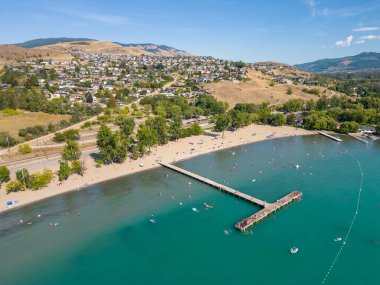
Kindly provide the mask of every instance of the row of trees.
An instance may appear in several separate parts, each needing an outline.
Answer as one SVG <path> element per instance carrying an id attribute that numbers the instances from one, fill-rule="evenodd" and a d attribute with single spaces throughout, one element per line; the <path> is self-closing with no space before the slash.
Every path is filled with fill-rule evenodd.
<path id="1" fill-rule="evenodd" d="M 113 132 L 109 127 L 102 125 L 97 135 L 97 144 L 99 151 L 99 163 L 109 164 L 114 163 L 123 163 L 130 153 L 131 157 L 135 159 L 144 155 L 154 146 L 166 144 L 171 140 L 176 140 L 180 138 L 201 134 L 203 131 L 201 127 L 196 123 L 187 128 L 182 127 L 182 118 L 178 116 L 170 120 L 160 116 L 155 116 L 157 117 L 148 118 L 143 125 L 140 126 L 135 136 L 133 136 L 135 125 L 134 119 L 130 117 L 121 117 L 117 120 L 120 130 Z"/>
<path id="2" fill-rule="evenodd" d="M 101 106 L 97 104 L 91 104 L 73 103 L 65 98 L 60 98 L 49 101 L 46 96 L 46 95 L 38 91 L 25 88 L 22 89 L 8 88 L 0 91 L 0 110 L 7 109 L 21 109 L 33 112 L 41 111 L 46 113 L 55 114 L 68 114 L 76 117 L 93 116 L 99 114 L 102 110 Z"/>
<path id="3" fill-rule="evenodd" d="M 32 174 L 31 175 L 27 169 L 22 169 L 16 172 L 16 180 L 11 180 L 6 186 L 6 193 L 23 191 L 27 189 L 33 190 L 37 190 L 42 188 L 49 184 L 53 178 L 54 174 L 52 170 L 48 169 L 43 170 L 42 172 L 37 172 Z"/>
<path id="4" fill-rule="evenodd" d="M 213 96 L 203 95 L 198 96 L 194 103 L 189 103 L 185 97 L 181 96 L 176 96 L 169 98 L 164 95 L 158 95 L 156 96 L 147 96 L 140 100 L 141 105 L 145 106 L 149 105 L 152 112 L 156 115 L 167 118 L 172 118 L 180 116 L 186 119 L 202 115 L 206 116 L 220 114 L 224 113 L 228 108 L 227 104 L 217 100 Z"/>

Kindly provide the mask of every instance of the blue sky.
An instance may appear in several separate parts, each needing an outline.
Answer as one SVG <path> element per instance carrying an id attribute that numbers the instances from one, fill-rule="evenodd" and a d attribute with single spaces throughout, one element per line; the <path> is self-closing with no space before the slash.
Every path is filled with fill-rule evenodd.
<path id="1" fill-rule="evenodd" d="M 169 45 L 199 55 L 210 55 L 221 58 L 251 62 L 267 60 L 279 61 L 294 64 L 320 59 L 352 55 L 365 51 L 373 51 L 380 52 L 380 0 L 235 0 L 103 0 L 64 0 L 0 0 L 0 43 L 15 43 L 37 38 L 52 37 L 85 37 L 108 41 L 116 41 L 124 43 L 142 43 L 149 42 Z"/>

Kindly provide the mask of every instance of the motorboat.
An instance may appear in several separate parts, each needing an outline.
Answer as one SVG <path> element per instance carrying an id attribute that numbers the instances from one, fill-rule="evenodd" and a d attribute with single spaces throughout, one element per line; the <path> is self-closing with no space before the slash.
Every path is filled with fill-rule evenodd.
<path id="1" fill-rule="evenodd" d="M 291 254 L 296 254 L 297 253 L 299 249 L 296 247 L 292 247 L 290 250 Z"/>
<path id="2" fill-rule="evenodd" d="M 193 211 L 198 213 L 199 212 L 197 208 L 192 208 L 192 212 Z"/>
<path id="3" fill-rule="evenodd" d="M 154 219 L 150 219 L 149 222 L 155 224 L 156 222 Z"/>
<path id="4" fill-rule="evenodd" d="M 211 209 L 213 208 L 213 206 L 206 203 L 204 203 L 205 207 Z"/>
<path id="5" fill-rule="evenodd" d="M 333 240 L 336 242 L 341 241 L 343 239 L 341 237 L 337 237 Z"/>

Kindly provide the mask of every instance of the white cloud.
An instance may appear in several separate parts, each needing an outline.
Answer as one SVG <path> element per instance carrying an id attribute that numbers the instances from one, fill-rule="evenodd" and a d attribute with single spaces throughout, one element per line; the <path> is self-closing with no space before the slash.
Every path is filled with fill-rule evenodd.
<path id="1" fill-rule="evenodd" d="M 357 44 L 363 44 L 367 41 L 363 40 L 358 40 L 354 43 Z"/>
<path id="2" fill-rule="evenodd" d="M 355 32 L 362 32 L 373 31 L 380 30 L 380 27 L 364 27 L 360 28 L 356 28 L 352 30 Z"/>
<path id="3" fill-rule="evenodd" d="M 360 40 L 369 40 L 380 39 L 380 35 L 369 35 L 367 36 L 363 36 L 358 39 Z"/>
<path id="4" fill-rule="evenodd" d="M 349 36 L 344 40 L 336 41 L 335 45 L 337 46 L 344 47 L 350 47 L 353 41 L 353 36 L 351 35 Z"/>

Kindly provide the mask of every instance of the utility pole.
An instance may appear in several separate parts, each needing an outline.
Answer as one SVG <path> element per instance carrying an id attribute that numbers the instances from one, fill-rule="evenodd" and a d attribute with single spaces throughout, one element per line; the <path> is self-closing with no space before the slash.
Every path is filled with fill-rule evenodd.
<path id="1" fill-rule="evenodd" d="M 10 156 L 10 151 L 9 140 L 9 136 L 7 136 L 7 140 L 8 150 L 9 158 Z"/>

